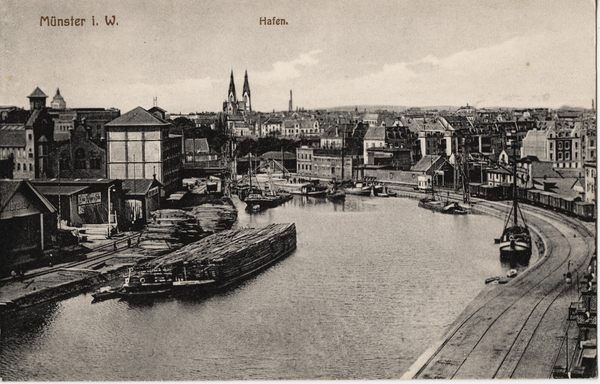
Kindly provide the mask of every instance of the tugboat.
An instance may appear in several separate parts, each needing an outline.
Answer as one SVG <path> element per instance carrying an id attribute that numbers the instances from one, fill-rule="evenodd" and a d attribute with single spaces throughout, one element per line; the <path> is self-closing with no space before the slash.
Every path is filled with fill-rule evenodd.
<path id="1" fill-rule="evenodd" d="M 166 271 L 162 268 L 142 269 L 137 272 L 132 268 L 130 268 L 128 276 L 118 293 L 120 296 L 127 297 L 142 297 L 155 296 L 168 293 L 170 292 L 173 286 L 173 276 L 172 271 Z"/>
<path id="2" fill-rule="evenodd" d="M 516 155 L 513 159 L 513 202 L 511 210 L 505 223 L 502 235 L 496 242 L 500 244 L 500 257 L 502 261 L 508 262 L 512 265 L 517 264 L 524 265 L 528 265 L 532 252 L 532 241 L 529 229 L 524 219 L 522 212 L 519 207 L 518 202 L 518 197 L 516 180 L 517 178 Z M 519 215 L 522 221 L 519 224 Z"/>

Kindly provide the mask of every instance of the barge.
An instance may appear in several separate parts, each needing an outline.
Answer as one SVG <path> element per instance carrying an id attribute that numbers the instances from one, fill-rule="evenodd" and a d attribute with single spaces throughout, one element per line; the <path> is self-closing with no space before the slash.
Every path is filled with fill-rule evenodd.
<path id="1" fill-rule="evenodd" d="M 231 230 L 212 235 L 169 254 L 154 259 L 132 270 L 121 290 L 123 296 L 134 297 L 156 295 L 167 293 L 178 294 L 202 294 L 216 292 L 241 281 L 265 269 L 293 252 L 296 248 L 296 224 L 272 224 L 263 228 Z"/>

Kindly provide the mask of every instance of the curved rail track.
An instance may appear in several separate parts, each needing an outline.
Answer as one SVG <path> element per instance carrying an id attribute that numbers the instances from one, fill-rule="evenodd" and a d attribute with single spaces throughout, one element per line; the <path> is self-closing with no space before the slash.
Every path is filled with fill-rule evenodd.
<path id="1" fill-rule="evenodd" d="M 578 271 L 585 267 L 594 250 L 595 233 L 587 226 L 575 219 L 536 207 L 524 206 L 523 210 L 532 229 L 539 234 L 545 243 L 544 255 L 519 276 L 507 284 L 485 289 L 465 310 L 451 326 L 444 336 L 443 341 L 429 350 L 402 378 L 444 379 L 548 378 L 557 358 L 557 350 L 562 343 L 567 309 L 571 300 L 569 286 L 565 284 L 563 275 L 569 266 L 571 271 Z M 476 199 L 476 210 L 496 216 L 502 216 L 505 211 L 505 204 Z"/>

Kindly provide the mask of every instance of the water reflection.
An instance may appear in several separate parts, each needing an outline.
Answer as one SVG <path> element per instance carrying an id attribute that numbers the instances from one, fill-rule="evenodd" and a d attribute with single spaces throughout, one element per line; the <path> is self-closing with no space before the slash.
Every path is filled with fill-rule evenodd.
<path id="1" fill-rule="evenodd" d="M 187 380 L 398 379 L 424 350 L 431 345 L 483 287 L 486 278 L 504 274 L 493 239 L 502 226 L 501 221 L 485 216 L 452 216 L 437 214 L 418 208 L 415 200 L 347 196 L 345 203 L 335 204 L 325 199 L 297 196 L 282 206 L 257 213 L 246 213 L 240 200 L 234 200 L 239 212 L 237 227 L 261 227 L 273 222 L 295 222 L 297 229 L 297 250 L 267 270 L 221 293 L 204 297 L 166 297 L 146 302 L 110 300 L 90 305 L 91 297 L 82 295 L 39 309 L 14 321 L 30 321 L 25 326 L 3 324 L 1 368 L 5 380 Z"/>

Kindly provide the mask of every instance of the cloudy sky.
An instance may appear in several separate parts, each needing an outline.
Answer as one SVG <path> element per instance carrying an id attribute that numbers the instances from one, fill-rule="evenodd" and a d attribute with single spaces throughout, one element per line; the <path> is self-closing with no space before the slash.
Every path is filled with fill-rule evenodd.
<path id="1" fill-rule="evenodd" d="M 559 107 L 563 105 L 590 107 L 596 93 L 595 34 L 595 5 L 593 0 L 310 0 L 306 1 L 188 0 L 104 1 L 0 0 L 0 105 L 28 106 L 27 96 L 38 86 L 51 98 L 59 87 L 68 107 L 115 107 L 125 112 L 137 106 L 149 108 L 156 96 L 160 106 L 171 112 L 220 111 L 227 94 L 230 71 L 234 72 L 237 94 L 241 95 L 244 71 L 248 70 L 253 109 L 262 111 L 287 110 L 289 91 L 293 89 L 294 107 L 315 108 L 354 105 L 392 105 L 415 106 L 443 105 L 489 107 Z M 83 27 L 57 27 L 39 26 L 42 16 L 86 18 Z M 260 26 L 260 17 L 286 19 L 286 26 Z M 108 27 L 103 19 L 114 14 L 118 25 Z M 92 15 L 99 25 L 91 26 Z"/>

